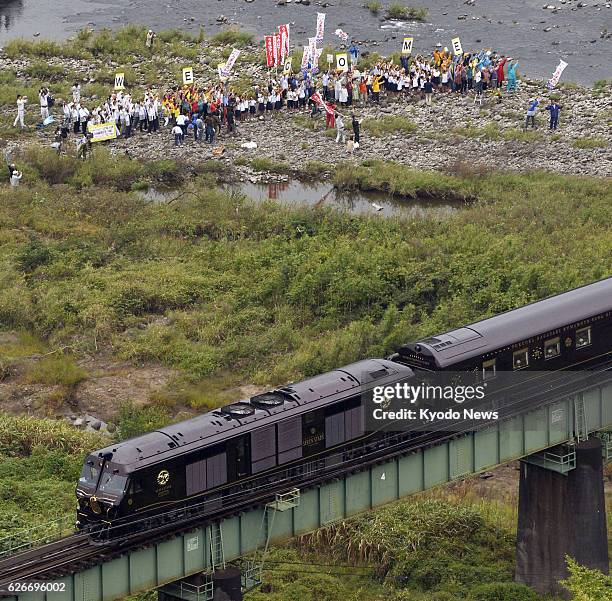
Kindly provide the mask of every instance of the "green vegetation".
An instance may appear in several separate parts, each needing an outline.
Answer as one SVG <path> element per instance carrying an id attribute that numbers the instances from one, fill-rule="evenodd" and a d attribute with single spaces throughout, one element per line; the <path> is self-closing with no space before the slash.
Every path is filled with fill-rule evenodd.
<path id="1" fill-rule="evenodd" d="M 414 7 L 408 7 L 395 1 L 387 7 L 385 17 L 387 19 L 400 20 L 423 21 L 427 18 L 428 12 L 428 8 Z"/>
<path id="2" fill-rule="evenodd" d="M 585 149 L 604 148 L 608 146 L 606 139 L 595 137 L 584 137 L 582 138 L 576 138 L 572 143 L 572 147 L 580 149 Z"/>
<path id="3" fill-rule="evenodd" d="M 569 578 L 562 583 L 572 594 L 573 601 L 609 601 L 612 597 L 612 577 L 605 575 L 598 571 L 589 569 L 576 563 L 571 557 L 567 557 L 567 563 L 570 574 Z"/>
<path id="4" fill-rule="evenodd" d="M 455 166 L 456 175 L 412 171 L 397 164 L 377 162 L 339 165 L 333 181 L 343 189 L 383 190 L 406 197 L 469 199 L 473 202 L 448 220 L 397 219 L 377 220 L 327 210 L 291 209 L 274 203 L 254 205 L 238 194 L 216 190 L 208 174 L 192 181 L 178 200 L 170 205 L 147 203 L 137 194 L 108 187 L 109 180 L 88 189 L 48 182 L 62 179 L 48 168 L 55 160 L 50 152 L 48 163 L 28 153 L 23 167 L 29 184 L 16 190 L 0 189 L 0 321 L 7 329 L 28 332 L 42 340 L 51 351 L 68 347 L 73 356 L 111 346 L 120 357 L 138 362 L 159 362 L 178 369 L 185 386 L 202 386 L 198 390 L 185 388 L 181 394 L 163 393 L 165 405 L 209 406 L 221 397 L 201 394 L 209 380 L 229 371 L 238 384 L 246 379 L 265 386 L 315 374 L 368 355 L 383 356 L 401 343 L 491 315 L 612 273 L 610 183 L 604 179 L 477 172 Z M 102 172 L 115 169 L 130 181 L 139 181 L 128 159 L 123 167 L 108 164 Z M 77 165 L 78 181 L 97 176 L 87 163 Z M 276 168 L 259 160 L 256 168 Z"/>
<path id="5" fill-rule="evenodd" d="M 389 135 L 398 133 L 405 134 L 409 134 L 415 132 L 417 128 L 416 124 L 404 117 L 400 116 L 383 116 L 383 117 L 364 119 L 362 126 L 364 131 L 375 137 L 384 137 Z"/>
<path id="6" fill-rule="evenodd" d="M 285 162 L 280 162 L 269 159 L 265 157 L 260 157 L 252 159 L 251 166 L 254 171 L 261 172 L 277 173 L 282 174 L 290 172 L 291 168 L 289 164 Z"/>
<path id="7" fill-rule="evenodd" d="M 226 30 L 220 31 L 211 38 L 211 43 L 218 45 L 229 45 L 239 47 L 250 46 L 253 42 L 254 36 L 250 33 L 241 31 L 238 29 L 232 28 Z"/>
<path id="8" fill-rule="evenodd" d="M 53 536 L 70 533 L 75 517 L 75 506 L 74 489 L 86 453 L 109 443 L 100 435 L 81 432 L 66 423 L 49 420 L 42 420 L 29 417 L 10 417 L 0 412 L 0 539 L 12 535 L 14 542 L 27 541 L 29 536 L 26 531 L 31 528 L 42 528 L 37 534 Z"/>
<path id="9" fill-rule="evenodd" d="M 369 11 L 375 15 L 377 15 L 380 11 L 382 7 L 382 3 L 378 0 L 368 0 L 368 2 L 364 5 Z"/>

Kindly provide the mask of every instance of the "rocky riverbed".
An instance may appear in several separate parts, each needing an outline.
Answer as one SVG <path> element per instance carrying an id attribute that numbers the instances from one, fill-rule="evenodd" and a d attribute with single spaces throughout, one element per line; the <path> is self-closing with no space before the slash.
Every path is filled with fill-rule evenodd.
<path id="1" fill-rule="evenodd" d="M 253 159 L 267 159 L 273 163 L 268 170 L 276 173 L 291 171 L 308 175 L 309 163 L 317 162 L 316 176 L 329 175 L 338 162 L 349 160 L 361 161 L 370 159 L 391 160 L 420 169 L 451 170 L 458 163 L 466 163 L 478 168 L 524 171 L 537 169 L 569 174 L 605 176 L 612 174 L 612 98 L 610 86 L 595 89 L 576 86 L 562 86 L 554 92 L 562 108 L 559 130 L 553 132 L 548 129 L 548 114 L 543 108 L 551 96 L 540 82 L 521 81 L 517 92 L 503 95 L 501 102 L 487 96 L 482 106 L 474 103 L 473 95 L 436 93 L 431 109 L 420 99 L 412 97 L 383 97 L 380 105 L 365 104 L 343 109 L 348 134 L 351 134 L 350 113 L 354 112 L 363 122 L 361 148 L 351 157 L 344 146 L 336 144 L 334 132 L 326 131 L 323 116 L 312 118 L 307 111 L 282 111 L 238 124 L 236 133 L 228 136 L 224 127 L 213 148 L 205 143 L 197 144 L 189 137 L 183 147 L 174 147 L 169 127 L 154 135 L 138 133 L 126 140 L 121 139 L 107 143 L 112 151 L 145 160 L 171 157 L 193 166 L 208 160 L 218 160 L 225 175 L 255 181 L 271 176 L 252 166 Z M 85 104 L 91 108 L 101 101 L 96 95 L 87 98 L 87 82 L 95 81 L 94 75 L 102 65 L 98 61 L 49 59 L 50 65 L 83 75 Z M 17 72 L 16 86 L 28 86 L 28 59 L 11 60 L 0 54 L 0 68 Z M 9 151 L 22 146 L 23 142 L 50 145 L 54 127 L 13 138 L 8 144 Z M 530 98 L 539 97 L 541 102 L 536 129 L 523 130 L 525 112 Z M 199 62 L 203 71 L 212 77 L 217 55 L 223 48 L 204 47 Z M 181 61 L 177 59 L 166 59 L 166 65 L 160 72 L 158 91 L 162 93 L 172 85 L 172 71 Z M 247 80 L 265 82 L 265 70 L 254 61 L 241 64 L 240 68 Z M 389 121 L 394 116 L 412 127 L 411 133 L 394 130 Z M 374 121 L 389 126 L 383 135 L 374 136 L 369 130 Z M 5 124 L 12 121 L 14 108 L 5 104 L 1 110 Z M 35 104 L 29 108 L 27 120 L 31 123 L 37 117 Z M 257 148 L 249 149 L 242 146 L 245 142 L 255 142 Z M 12 138 L 16 133 L 8 126 Z M 119 68 L 112 63 L 107 68 Z"/>

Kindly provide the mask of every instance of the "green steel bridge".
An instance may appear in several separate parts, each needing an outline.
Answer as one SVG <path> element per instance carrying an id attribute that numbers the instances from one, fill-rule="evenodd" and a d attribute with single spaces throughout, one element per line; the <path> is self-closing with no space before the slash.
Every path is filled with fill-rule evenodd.
<path id="1" fill-rule="evenodd" d="M 169 595 L 187 601 L 206 601 L 212 598 L 214 572 L 233 562 L 241 562 L 244 588 L 258 583 L 269 546 L 419 492 L 520 459 L 566 475 L 576 467 L 575 443 L 597 435 L 603 440 L 602 448 L 606 461 L 612 458 L 612 384 L 607 383 L 476 431 L 455 437 L 308 490 L 292 489 L 276 496 L 276 500 L 260 507 L 157 543 L 149 544 L 110 559 L 100 558 L 94 567 L 77 568 L 68 576 L 48 580 L 51 590 L 47 592 L 27 591 L 16 593 L 3 592 L 9 601 L 109 601 L 157 588 Z M 6 589 L 6 579 L 2 573 L 2 560 L 11 554 L 0 546 L 0 581 Z M 201 575 L 196 584 L 190 583 L 188 576 Z"/>

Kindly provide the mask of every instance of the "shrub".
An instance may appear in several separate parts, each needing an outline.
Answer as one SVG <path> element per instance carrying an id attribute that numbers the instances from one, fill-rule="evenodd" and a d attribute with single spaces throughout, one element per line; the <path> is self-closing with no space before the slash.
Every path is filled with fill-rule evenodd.
<path id="1" fill-rule="evenodd" d="M 251 166 L 253 170 L 259 172 L 282 173 L 286 173 L 290 172 L 291 168 L 287 163 L 281 162 L 276 162 L 267 158 L 263 157 L 259 157 L 251 160 Z"/>
<path id="2" fill-rule="evenodd" d="M 25 153 L 25 161 L 32 167 L 33 167 L 39 176 L 50 184 L 59 184 L 68 182 L 74 175 L 77 169 L 77 161 L 75 157 L 64 155 L 59 155 L 51 149 L 34 146 L 29 146 Z"/>
<path id="3" fill-rule="evenodd" d="M 77 366 L 72 357 L 65 355 L 55 355 L 46 357 L 37 362 L 33 363 L 28 369 L 24 377 L 25 381 L 29 383 L 37 383 L 49 386 L 60 385 L 71 389 L 86 378 L 86 371 Z"/>
<path id="4" fill-rule="evenodd" d="M 123 440 L 144 434 L 155 430 L 170 424 L 170 417 L 167 409 L 157 405 L 139 406 L 132 402 L 126 402 L 120 407 L 117 426 L 119 439 Z"/>
<path id="5" fill-rule="evenodd" d="M 409 134 L 417 130 L 417 125 L 405 117 L 399 116 L 386 116 L 378 118 L 365 119 L 362 125 L 364 131 L 375 137 L 382 137 L 387 135 L 396 133 Z"/>
<path id="6" fill-rule="evenodd" d="M 32 235 L 29 239 L 28 243 L 19 251 L 15 258 L 15 263 L 20 270 L 25 273 L 30 273 L 34 271 L 39 267 L 48 264 L 52 256 L 48 246 L 36 235 Z"/>
<path id="7" fill-rule="evenodd" d="M 408 7 L 396 2 L 387 7 L 385 18 L 393 20 L 404 20 L 423 21 L 426 19 L 428 12 L 428 8 Z"/>
<path id="8" fill-rule="evenodd" d="M 512 582 L 494 582 L 492 583 L 486 583 L 478 585 L 472 588 L 471 595 L 474 601 L 538 601 L 538 595 L 530 588 L 524 585 Z"/>
<path id="9" fill-rule="evenodd" d="M 579 149 L 587 149 L 604 148 L 608 146 L 608 142 L 604 138 L 592 137 L 585 137 L 576 139 L 572 143 L 572 147 Z"/>
<path id="10" fill-rule="evenodd" d="M 369 0 L 366 4 L 365 6 L 369 11 L 375 15 L 377 15 L 380 11 L 382 7 L 380 0 Z"/>
<path id="11" fill-rule="evenodd" d="M 239 47 L 243 47 L 251 45 L 253 42 L 253 34 L 234 28 L 230 28 L 219 32 L 210 39 L 210 43 L 213 45 L 229 45 Z"/>

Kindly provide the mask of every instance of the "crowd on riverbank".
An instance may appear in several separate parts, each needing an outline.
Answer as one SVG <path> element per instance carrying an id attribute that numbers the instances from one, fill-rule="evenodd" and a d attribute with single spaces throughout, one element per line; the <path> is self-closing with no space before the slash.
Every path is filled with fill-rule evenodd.
<path id="1" fill-rule="evenodd" d="M 137 133 L 153 134 L 169 130 L 176 145 L 181 145 L 189 135 L 196 142 L 213 142 L 223 132 L 232 135 L 239 123 L 251 119 L 266 119 L 281 110 L 293 112 L 308 111 L 313 117 L 322 112 L 326 113 L 326 127 L 339 129 L 337 141 L 344 142 L 343 124 L 350 111 L 380 102 L 381 97 L 408 102 L 422 101 L 432 106 L 432 98 L 437 94 L 444 103 L 446 94 L 473 94 L 475 102 L 482 103 L 484 94 L 490 94 L 500 103 L 503 93 L 516 91 L 518 63 L 511 58 L 486 50 L 455 56 L 448 49 L 435 48 L 431 55 L 402 56 L 399 64 L 389 60 L 381 60 L 368 69 L 359 70 L 356 65 L 351 65 L 346 72 L 331 70 L 321 72 L 317 69 L 272 77 L 266 82 L 255 83 L 247 93 L 240 94 L 232 89 L 231 84 L 216 83 L 175 87 L 163 93 L 150 89 L 141 97 L 135 98 L 129 92 L 115 91 L 102 103 L 94 107 L 82 99 L 80 83 L 73 84 L 71 99 L 55 100 L 48 89 L 40 90 L 39 101 L 42 124 L 50 124 L 52 108 L 56 103 L 61 113 L 54 120 L 61 119 L 56 135 L 56 148 L 61 151 L 70 132 L 77 134 L 82 146 L 83 138 L 91 137 L 92 126 L 115 122 L 118 137 L 128 138 Z M 25 112 L 28 99 L 20 96 L 17 101 L 17 116 L 13 125 L 25 127 Z M 353 118 L 354 142 L 360 142 Z"/>

